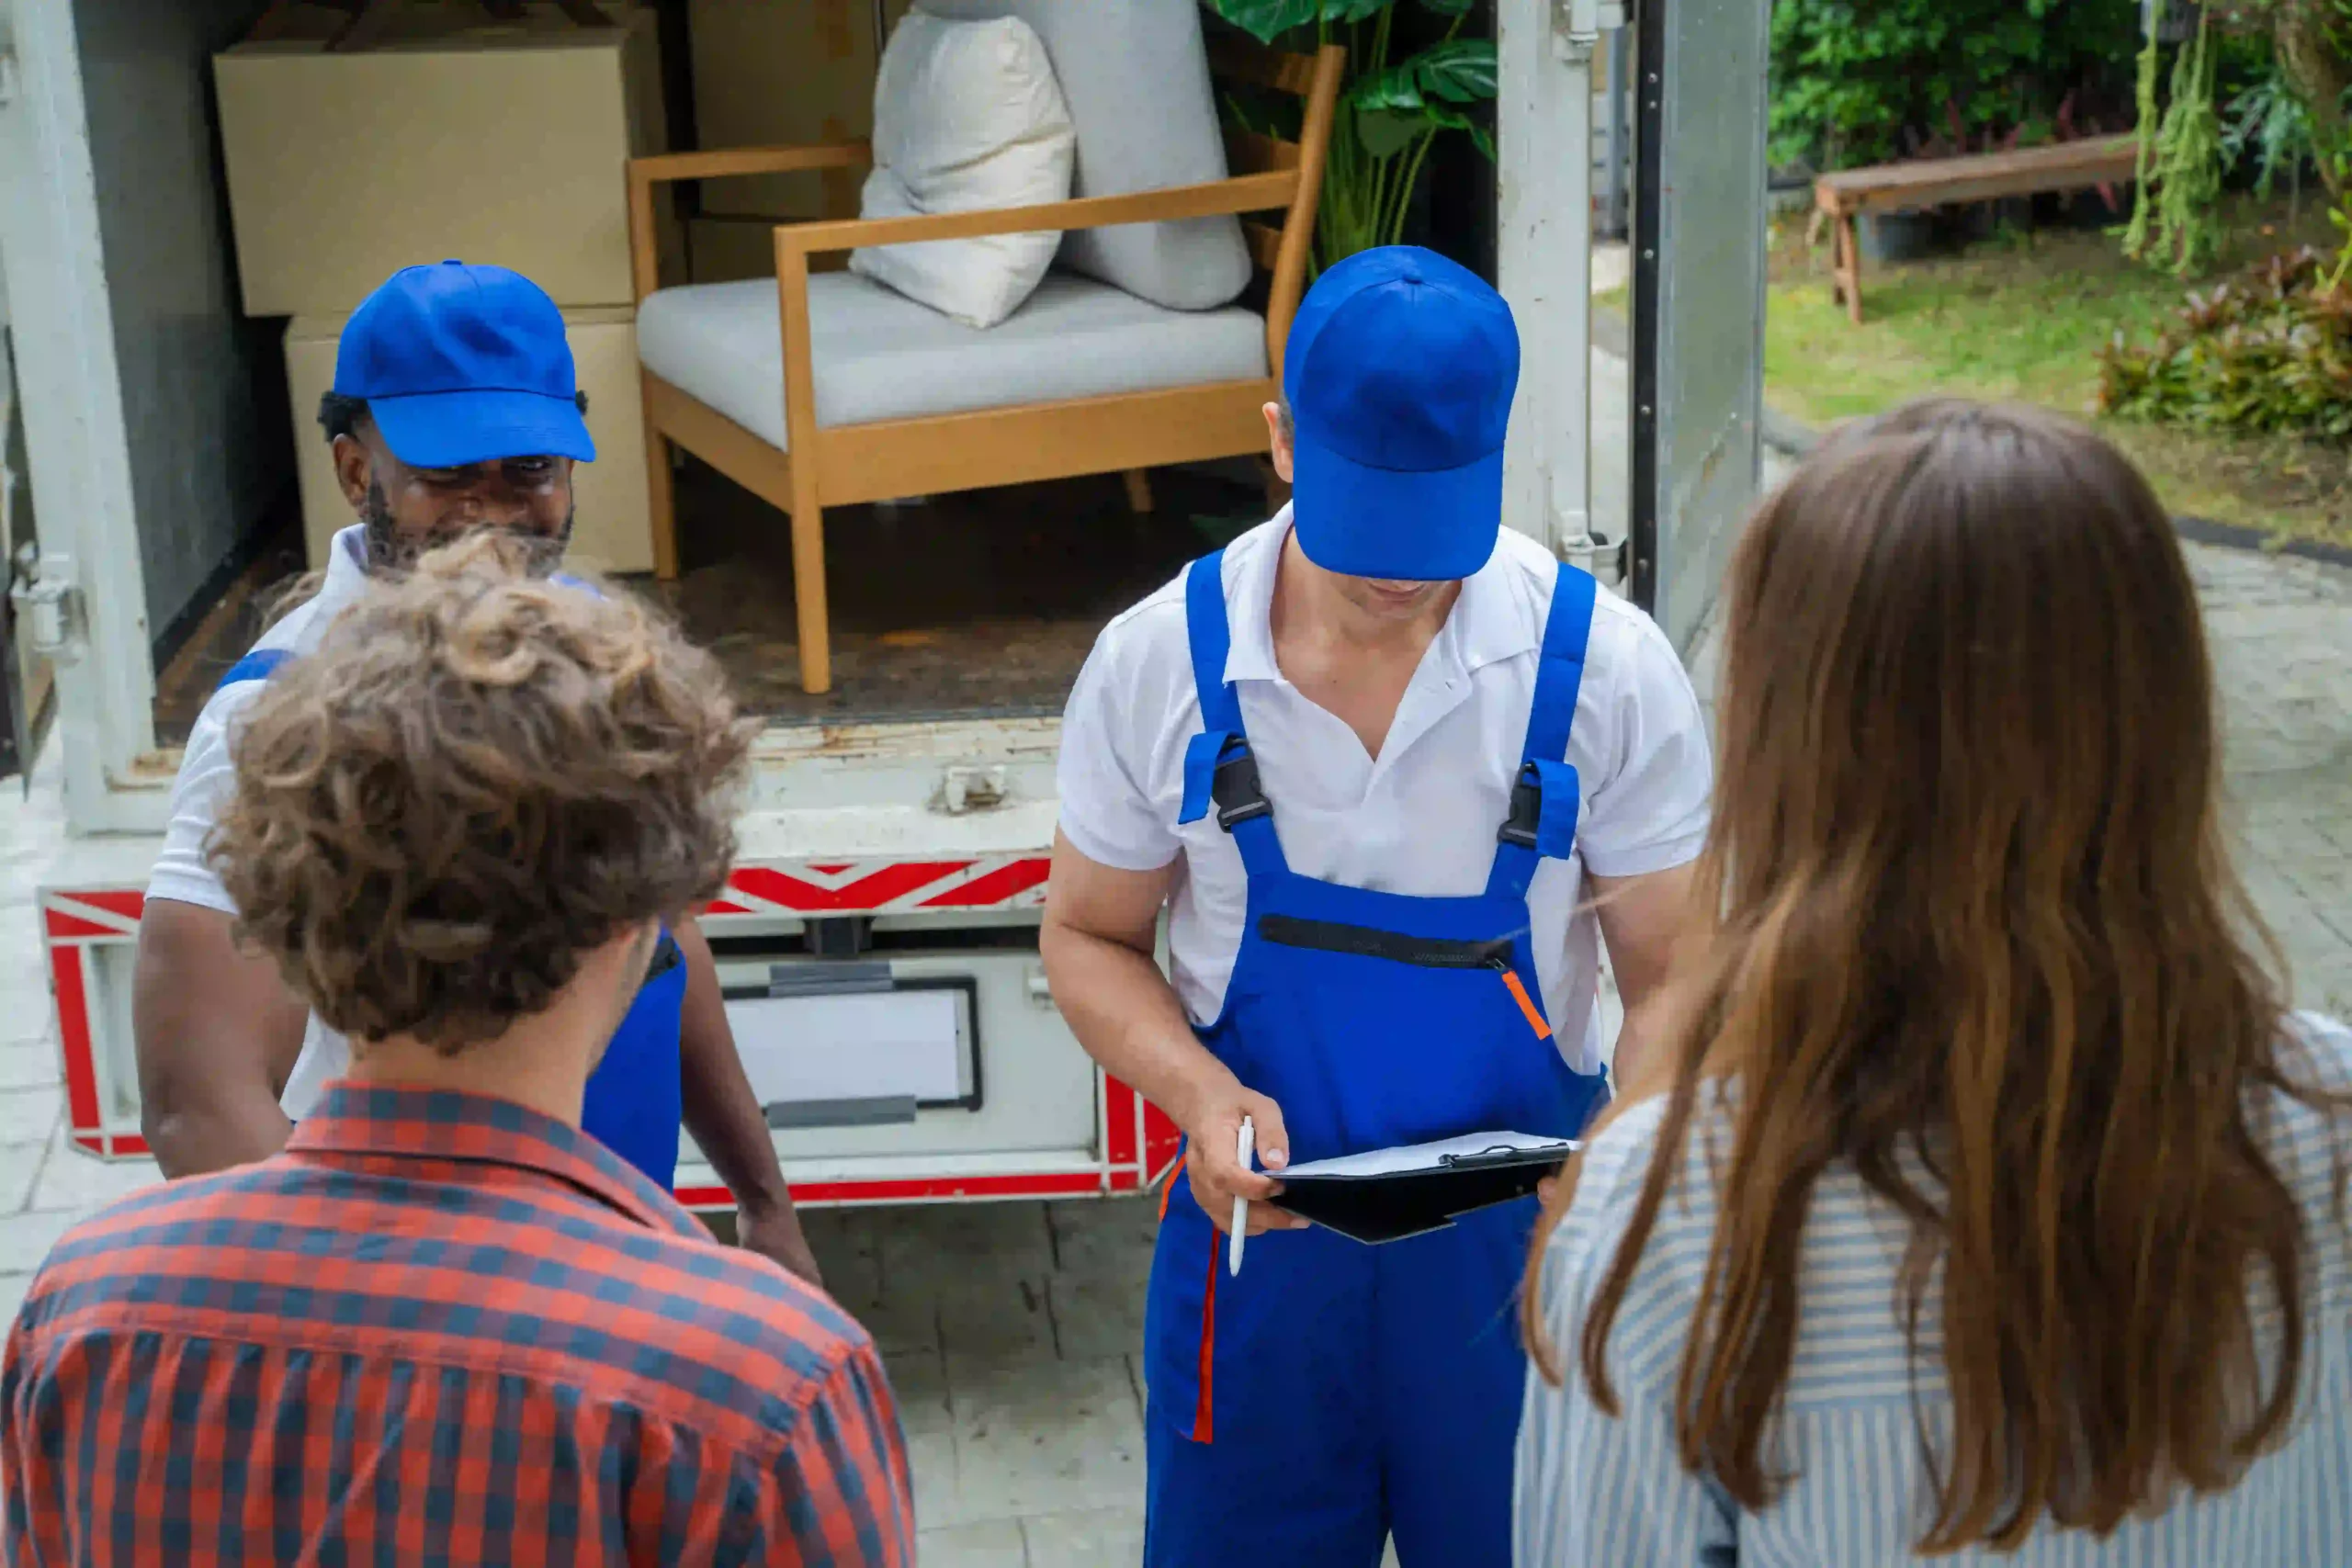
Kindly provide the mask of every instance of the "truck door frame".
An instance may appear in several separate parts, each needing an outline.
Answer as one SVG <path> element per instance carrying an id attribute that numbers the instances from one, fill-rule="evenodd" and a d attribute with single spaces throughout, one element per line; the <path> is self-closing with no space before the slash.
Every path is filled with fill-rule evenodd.
<path id="1" fill-rule="evenodd" d="M 1759 491 L 1766 279 L 1767 89 L 1770 8 L 1752 0 L 1639 0 L 1633 52 L 1636 75 L 1632 273 L 1630 596 L 1652 615 L 1687 660 L 1710 623 L 1728 553 Z M 1713 375 L 1735 361 L 1736 376 Z"/>
<path id="2" fill-rule="evenodd" d="M 77 833 L 161 830 L 173 772 L 154 755 L 154 677 L 118 355 L 100 229 L 98 200 L 72 0 L 0 0 L 0 259 L 10 299 L 32 491 L 42 525 L 41 581 L 55 596 L 62 638 L 46 651 L 55 670 L 57 749 L 62 756 L 68 821 Z"/>

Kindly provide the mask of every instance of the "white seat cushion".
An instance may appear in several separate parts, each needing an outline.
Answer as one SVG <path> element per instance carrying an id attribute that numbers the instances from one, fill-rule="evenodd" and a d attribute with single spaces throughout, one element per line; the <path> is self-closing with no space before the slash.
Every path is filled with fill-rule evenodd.
<path id="1" fill-rule="evenodd" d="M 820 273 L 808 280 L 818 424 L 828 427 L 1264 377 L 1269 374 L 1263 318 L 1240 307 L 1186 312 L 1157 306 L 1107 285 L 1056 271 L 1005 322 L 985 331 L 967 327 L 852 273 Z M 754 280 L 664 288 L 642 300 L 636 323 L 639 358 L 650 371 L 773 444 L 786 448 L 777 290 L 772 280 Z"/>
<path id="2" fill-rule="evenodd" d="M 1043 44 L 1030 26 L 1016 17 L 965 22 L 942 20 L 916 11 L 900 20 L 881 60 L 875 91 L 873 147 L 876 163 L 864 187 L 861 217 L 881 219 L 1037 205 L 1065 200 L 1070 194 L 1075 136 Z M 1057 230 L 858 249 L 850 257 L 850 268 L 975 328 L 993 327 L 1020 307 L 1042 280 L 1063 237 Z"/>

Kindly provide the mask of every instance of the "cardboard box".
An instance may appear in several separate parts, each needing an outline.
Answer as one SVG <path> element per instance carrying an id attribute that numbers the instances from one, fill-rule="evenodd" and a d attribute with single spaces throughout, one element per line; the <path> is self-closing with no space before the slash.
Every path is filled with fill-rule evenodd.
<path id="1" fill-rule="evenodd" d="M 568 310 L 564 315 L 580 385 L 589 397 L 587 421 L 599 460 L 575 468 L 575 525 L 569 561 L 605 573 L 649 572 L 653 567 L 639 370 L 634 342 L 633 311 L 626 307 Z M 343 317 L 293 319 L 288 325 L 285 348 L 308 558 L 311 567 L 322 565 L 330 538 L 356 520 L 336 479 L 328 445 L 316 417 L 322 396 L 331 389 Z"/>
<path id="2" fill-rule="evenodd" d="M 655 12 L 606 4 L 618 26 L 583 29 L 549 6 L 534 6 L 521 21 L 499 23 L 460 0 L 407 0 L 376 44 L 330 54 L 324 45 L 349 18 L 328 6 L 294 6 L 278 36 L 240 43 L 213 61 L 244 308 L 254 316 L 345 314 L 399 266 L 449 258 L 508 265 L 536 279 L 564 308 L 631 303 L 625 160 L 665 146 Z"/>
<path id="3" fill-rule="evenodd" d="M 750 146 L 817 144 L 865 138 L 871 132 L 873 94 L 878 53 L 875 0 L 689 0 L 697 142 L 706 150 Z M 710 181 L 702 186 L 701 209 L 707 213 L 806 218 L 856 217 L 863 171 L 834 171 Z M 882 21 L 888 28 L 910 8 L 910 0 L 885 0 Z"/>

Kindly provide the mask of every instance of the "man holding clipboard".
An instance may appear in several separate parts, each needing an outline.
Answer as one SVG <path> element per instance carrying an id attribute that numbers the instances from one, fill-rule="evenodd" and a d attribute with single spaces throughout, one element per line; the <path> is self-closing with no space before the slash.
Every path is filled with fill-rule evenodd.
<path id="1" fill-rule="evenodd" d="M 1055 998 L 1088 1051 L 1168 1111 L 1186 1132 L 1185 1178 L 1168 1193 L 1147 1311 L 1148 1564 L 1372 1568 L 1392 1532 L 1403 1563 L 1501 1568 L 1509 1562 L 1510 1460 L 1524 1372 L 1510 1311 L 1533 1204 L 1514 1201 L 1385 1246 L 1368 1246 L 1282 1210 L 1280 1173 L 1305 1163 L 1502 1129 L 1551 1140 L 1576 1136 L 1605 1096 L 1594 1013 L 1597 937 L 1606 938 L 1629 1018 L 1617 1065 L 1637 1051 L 1706 824 L 1710 768 L 1700 708 L 1672 649 L 1645 615 L 1500 525 L 1502 448 L 1520 353 L 1508 306 L 1478 278 L 1425 250 L 1365 252 L 1326 271 L 1298 313 L 1285 355 L 1285 404 L 1267 408 L 1275 463 L 1295 502 L 1107 626 L 1069 702 L 1060 766 L 1061 815 L 1043 943 Z M 1237 1272 L 1224 1235 L 1238 1212 L 1257 1237 Z M 1161 908 L 1168 908 L 1169 976 L 1152 962 Z"/>

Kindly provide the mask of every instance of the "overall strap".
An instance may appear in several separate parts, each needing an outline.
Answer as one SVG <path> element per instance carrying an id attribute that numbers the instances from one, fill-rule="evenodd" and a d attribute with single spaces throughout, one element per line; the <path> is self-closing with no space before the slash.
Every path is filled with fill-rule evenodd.
<path id="1" fill-rule="evenodd" d="M 1565 761 L 1582 679 L 1597 592 L 1597 580 L 1588 572 L 1561 562 L 1542 642 L 1521 767 L 1513 784 L 1509 818 L 1501 829 L 1487 892 L 1524 897 L 1541 859 L 1568 857 L 1573 850 L 1581 799 L 1577 770 Z"/>
<path id="2" fill-rule="evenodd" d="M 1214 804 L 1219 823 L 1235 840 L 1250 876 L 1277 874 L 1287 869 L 1246 733 L 1237 690 L 1224 676 L 1230 648 L 1230 630 L 1222 577 L 1223 550 L 1195 559 L 1186 576 L 1186 619 L 1189 647 L 1204 730 L 1188 742 L 1183 766 L 1183 796 L 1179 817 L 1180 826 L 1202 819 Z"/>
<path id="3" fill-rule="evenodd" d="M 253 649 L 226 671 L 215 690 L 251 681 L 266 681 L 292 657 L 290 650 L 283 648 Z"/>

